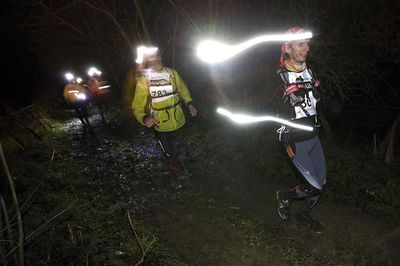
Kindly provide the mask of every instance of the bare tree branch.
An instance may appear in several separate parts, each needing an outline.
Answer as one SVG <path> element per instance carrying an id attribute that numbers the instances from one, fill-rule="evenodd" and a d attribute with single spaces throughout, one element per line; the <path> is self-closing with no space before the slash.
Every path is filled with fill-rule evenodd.
<path id="1" fill-rule="evenodd" d="M 198 27 L 191 17 L 183 7 L 178 3 L 177 3 L 173 0 L 167 0 L 186 21 L 193 31 L 197 33 L 201 33 L 200 29 Z"/>
<path id="2" fill-rule="evenodd" d="M 139 0 L 133 0 L 135 6 L 137 11 L 138 16 L 139 16 L 142 27 L 143 33 L 144 31 L 145 41 L 147 42 L 151 42 L 151 38 L 148 30 L 146 24 L 143 13 Z"/>
<path id="3" fill-rule="evenodd" d="M 117 19 L 110 11 L 103 7 L 103 8 L 93 5 L 87 2 L 84 2 L 84 4 L 98 11 L 107 15 L 111 20 L 117 28 L 125 41 L 128 47 L 130 47 L 132 46 L 132 42 L 130 38 L 127 34 L 124 29 L 121 25 Z"/>

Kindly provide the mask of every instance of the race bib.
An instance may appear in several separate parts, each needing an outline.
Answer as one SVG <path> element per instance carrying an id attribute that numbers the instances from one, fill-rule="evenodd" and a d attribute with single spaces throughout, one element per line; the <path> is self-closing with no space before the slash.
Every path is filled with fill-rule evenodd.
<path id="1" fill-rule="evenodd" d="M 173 89 L 172 85 L 165 85 L 163 86 L 150 86 L 149 90 L 150 92 L 150 94 L 154 102 L 165 100 L 167 96 L 173 96 Z"/>
<path id="2" fill-rule="evenodd" d="M 304 94 L 303 102 L 301 104 L 294 106 L 295 114 L 295 119 L 303 118 L 304 117 L 308 117 L 316 114 L 317 113 L 316 110 L 317 101 L 314 96 L 312 92 L 313 91 L 308 91 L 308 92 Z"/>

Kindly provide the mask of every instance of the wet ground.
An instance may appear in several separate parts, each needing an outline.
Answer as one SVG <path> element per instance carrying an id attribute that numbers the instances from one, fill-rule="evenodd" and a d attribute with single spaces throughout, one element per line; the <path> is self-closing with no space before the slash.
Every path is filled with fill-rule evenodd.
<path id="1" fill-rule="evenodd" d="M 91 191 L 102 207 L 96 211 L 105 217 L 108 224 L 127 224 L 127 217 L 119 214 L 129 211 L 136 223 L 148 228 L 153 234 L 144 241 L 148 244 L 155 237 L 154 251 L 147 256 L 146 265 L 400 265 L 400 234 L 395 225 L 387 222 L 383 219 L 366 214 L 355 208 L 336 204 L 327 198 L 323 199 L 312 214 L 326 225 L 323 233 L 319 234 L 301 225 L 297 221 L 282 222 L 276 213 L 275 190 L 295 185 L 295 180 L 281 176 L 287 167 L 284 163 L 281 170 L 261 171 L 256 167 L 251 167 L 252 163 L 263 161 L 257 155 L 257 147 L 251 147 L 247 144 L 255 142 L 240 143 L 237 139 L 252 138 L 252 131 L 236 133 L 210 124 L 206 127 L 207 121 L 200 119 L 189 122 L 179 140 L 181 144 L 182 160 L 186 169 L 192 175 L 185 182 L 179 182 L 169 175 L 163 154 L 152 131 L 141 127 L 130 120 L 110 120 L 105 125 L 98 116 L 92 116 L 92 130 L 85 130 L 76 119 L 65 124 L 66 144 L 70 152 L 70 158 L 78 162 L 83 168 L 82 177 L 87 181 L 87 189 Z M 112 249 L 116 257 L 120 256 L 119 265 L 132 265 L 136 260 L 131 257 L 124 257 L 124 247 L 129 242 L 126 236 L 120 242 L 99 248 L 90 256 L 95 257 L 106 249 Z M 278 167 L 283 155 L 275 154 L 277 150 L 271 150 L 271 158 Z M 162 249 L 169 254 L 168 258 L 151 258 L 158 256 L 157 249 Z M 299 202 L 293 209 L 299 209 L 303 203 Z M 95 198 L 90 208 L 96 208 Z M 124 211 L 114 213 L 115 209 Z M 107 225 L 102 229 L 107 231 Z"/>

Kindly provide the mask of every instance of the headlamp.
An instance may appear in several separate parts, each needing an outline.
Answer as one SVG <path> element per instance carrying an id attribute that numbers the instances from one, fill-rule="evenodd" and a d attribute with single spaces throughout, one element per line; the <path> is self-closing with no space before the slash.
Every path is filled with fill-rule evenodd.
<path id="1" fill-rule="evenodd" d="M 103 73 L 97 69 L 98 68 L 92 67 L 87 71 L 87 73 L 91 78 L 94 74 L 95 75 L 99 76 Z"/>
<path id="2" fill-rule="evenodd" d="M 74 75 L 73 74 L 68 72 L 68 73 L 65 74 L 65 78 L 69 81 L 73 80 L 74 79 Z"/>
<path id="3" fill-rule="evenodd" d="M 137 48 L 137 57 L 135 61 L 138 64 L 140 64 L 144 62 L 144 58 L 147 56 L 152 55 L 154 55 L 158 53 L 158 47 L 149 47 L 141 46 Z"/>

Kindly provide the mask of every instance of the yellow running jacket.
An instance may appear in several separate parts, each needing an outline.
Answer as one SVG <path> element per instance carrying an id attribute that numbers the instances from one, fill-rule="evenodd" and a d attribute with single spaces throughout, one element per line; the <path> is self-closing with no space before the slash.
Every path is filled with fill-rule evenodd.
<path id="1" fill-rule="evenodd" d="M 177 130 L 185 124 L 185 117 L 181 105 L 182 100 L 187 106 L 193 101 L 186 85 L 177 72 L 177 71 L 171 68 L 163 67 L 161 71 L 145 71 L 138 81 L 136 86 L 135 93 L 132 103 L 132 108 L 134 115 L 139 122 L 144 125 L 145 118 L 152 117 L 157 121 L 159 125 L 155 125 L 154 129 L 160 132 L 165 132 Z"/>

